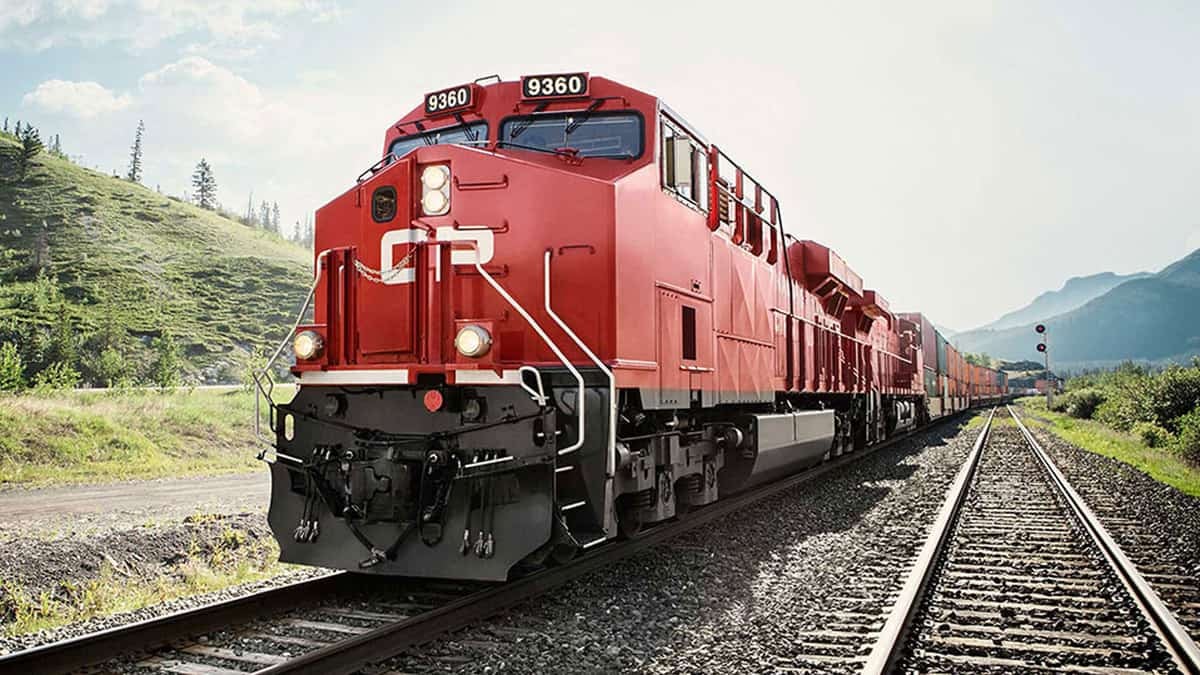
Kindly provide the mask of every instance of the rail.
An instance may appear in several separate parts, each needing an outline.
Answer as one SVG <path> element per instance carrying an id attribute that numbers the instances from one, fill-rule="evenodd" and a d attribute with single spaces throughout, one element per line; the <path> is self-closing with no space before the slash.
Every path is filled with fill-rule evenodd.
<path id="1" fill-rule="evenodd" d="M 1091 510 L 1051 459 L 1011 406 L 1006 406 L 1028 444 L 1056 486 L 1065 497 L 1069 507 L 1084 526 L 1089 535 L 1156 631 L 1168 646 L 1183 672 L 1200 674 L 1200 648 L 1166 606 Z"/>
<path id="2" fill-rule="evenodd" d="M 1019 429 L 1028 447 L 1047 476 L 1051 485 L 1081 525 L 1089 540 L 1102 554 L 1108 566 L 1121 582 L 1182 672 L 1200 675 L 1200 649 L 1127 557 L 1012 408 L 1006 405 L 1006 409 Z M 894 671 L 904 655 L 909 637 L 922 600 L 929 591 L 931 580 L 936 576 L 938 563 L 944 556 L 967 495 L 978 471 L 983 448 L 987 441 L 995 414 L 994 408 L 962 468 L 948 492 L 946 500 L 888 617 L 863 667 L 863 675 L 877 675 Z"/>
<path id="3" fill-rule="evenodd" d="M 966 461 L 949 489 L 948 496 L 932 527 L 930 535 L 918 554 L 913 570 L 901 590 L 898 598 L 881 631 L 880 635 L 863 668 L 864 675 L 880 675 L 890 671 L 899 655 L 907 635 L 910 622 L 917 609 L 919 602 L 933 575 L 935 564 L 949 538 L 953 525 L 970 486 L 995 416 L 993 407 L 977 438 Z"/>

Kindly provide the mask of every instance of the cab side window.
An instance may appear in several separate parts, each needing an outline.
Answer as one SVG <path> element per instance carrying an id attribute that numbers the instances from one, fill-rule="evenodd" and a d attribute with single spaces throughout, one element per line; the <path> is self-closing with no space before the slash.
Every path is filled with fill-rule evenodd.
<path id="1" fill-rule="evenodd" d="M 661 155 L 663 188 L 685 202 L 703 211 L 708 210 L 708 160 L 705 148 L 677 125 L 663 117 L 661 128 L 662 150 Z"/>

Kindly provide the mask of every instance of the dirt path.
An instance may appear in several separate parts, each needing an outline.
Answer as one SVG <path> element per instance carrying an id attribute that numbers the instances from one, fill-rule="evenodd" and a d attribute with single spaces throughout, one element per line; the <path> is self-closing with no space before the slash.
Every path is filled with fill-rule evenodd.
<path id="1" fill-rule="evenodd" d="M 207 477 L 124 482 L 99 485 L 64 486 L 32 489 L 12 489 L 0 491 L 0 541 L 19 531 L 38 530 L 41 535 L 53 538 L 95 529 L 137 525 L 165 520 L 178 520 L 197 513 L 264 513 L 269 499 L 269 475 L 264 469 L 252 473 Z"/>

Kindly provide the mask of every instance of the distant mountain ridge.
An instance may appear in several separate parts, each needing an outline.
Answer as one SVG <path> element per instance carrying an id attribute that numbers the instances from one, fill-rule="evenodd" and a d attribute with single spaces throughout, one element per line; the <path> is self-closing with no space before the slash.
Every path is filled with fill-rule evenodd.
<path id="1" fill-rule="evenodd" d="M 1096 274 L 1068 279 L 1060 290 L 1043 292 L 1026 306 L 1008 313 L 993 322 L 974 330 L 1000 330 L 1036 323 L 1081 307 L 1091 300 L 1097 298 L 1123 283 L 1131 280 L 1149 277 L 1151 273 L 1143 272 L 1126 275 L 1119 275 L 1112 272 L 1104 272 Z"/>
<path id="2" fill-rule="evenodd" d="M 1200 313 L 1193 310 L 1200 306 L 1200 249 L 1155 274 L 1121 281 L 1106 292 L 1067 312 L 1042 320 L 1048 328 L 1052 366 L 1055 370 L 1110 366 L 1129 359 L 1156 362 L 1172 360 L 1179 361 L 1200 353 Z M 997 358 L 1040 360 L 1036 347 L 1038 340 L 1031 323 L 995 330 L 975 330 L 955 336 L 954 341 L 962 350 L 987 353 Z"/>

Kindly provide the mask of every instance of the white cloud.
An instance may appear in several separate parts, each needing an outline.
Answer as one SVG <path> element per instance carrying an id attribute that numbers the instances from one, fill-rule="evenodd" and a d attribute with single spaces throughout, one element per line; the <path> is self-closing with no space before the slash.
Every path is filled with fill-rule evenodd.
<path id="1" fill-rule="evenodd" d="M 134 100 L 127 94 L 117 94 L 96 82 L 76 82 L 60 80 L 49 80 L 39 84 L 37 88 L 25 95 L 21 101 L 24 106 L 35 107 L 52 114 L 63 114 L 83 119 L 90 119 L 97 116 L 122 110 L 129 107 Z"/>
<path id="2" fill-rule="evenodd" d="M 0 14 L 0 47 L 40 51 L 63 45 L 97 46 L 116 44 L 133 51 L 148 49 L 179 36 L 198 34 L 207 39 L 189 45 L 189 53 L 207 53 L 227 56 L 241 52 L 253 53 L 262 43 L 277 40 L 280 36 L 278 20 L 298 14 L 314 22 L 326 22 L 340 18 L 340 7 L 331 0 L 6 0 Z"/>

